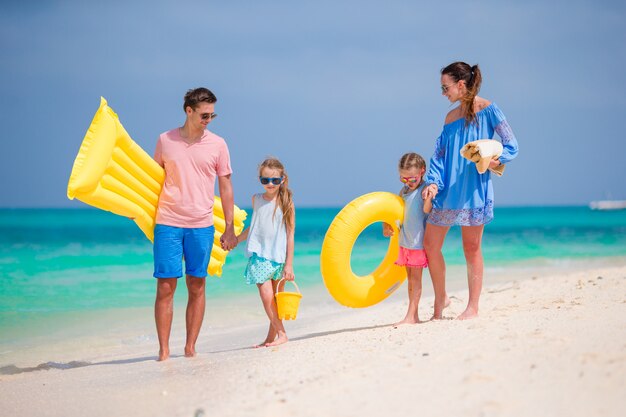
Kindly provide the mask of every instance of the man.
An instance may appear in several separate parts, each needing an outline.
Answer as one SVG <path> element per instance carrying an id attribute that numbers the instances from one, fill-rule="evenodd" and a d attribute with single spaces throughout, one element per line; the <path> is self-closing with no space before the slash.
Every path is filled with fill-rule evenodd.
<path id="1" fill-rule="evenodd" d="M 215 180 L 217 176 L 223 208 L 226 228 L 220 240 L 223 249 L 231 251 L 237 244 L 233 223 L 234 203 L 229 152 L 225 140 L 206 129 L 207 125 L 217 116 L 214 112 L 216 96 L 207 88 L 196 88 L 187 92 L 184 98 L 184 108 L 186 120 L 183 126 L 163 133 L 159 136 L 154 158 L 165 170 L 165 180 L 158 202 L 154 242 L 154 277 L 158 279 L 155 306 L 155 318 L 160 348 L 158 361 L 169 359 L 169 340 L 173 315 L 173 299 L 178 280 L 182 275 L 182 261 L 184 257 L 188 301 L 186 313 L 186 342 L 184 352 L 186 357 L 192 357 L 196 355 L 195 345 L 202 324 L 205 308 L 205 280 L 214 238 L 213 211 Z"/>

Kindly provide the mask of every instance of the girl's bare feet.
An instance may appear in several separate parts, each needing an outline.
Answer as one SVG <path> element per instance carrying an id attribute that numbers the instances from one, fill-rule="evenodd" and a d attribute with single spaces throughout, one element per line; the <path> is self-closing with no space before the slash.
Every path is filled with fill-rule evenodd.
<path id="1" fill-rule="evenodd" d="M 288 338 L 287 338 L 286 334 L 279 334 L 279 336 L 272 342 L 265 345 L 266 347 L 277 346 L 288 342 Z"/>
<path id="2" fill-rule="evenodd" d="M 266 347 L 269 344 L 273 342 L 276 338 L 276 332 L 270 324 L 266 338 L 263 342 L 257 345 L 254 345 L 254 348 Z"/>
<path id="3" fill-rule="evenodd" d="M 393 327 L 396 328 L 402 325 L 408 325 L 417 324 L 421 322 L 410 319 L 405 319 L 401 321 L 393 324 Z"/>
<path id="4" fill-rule="evenodd" d="M 420 321 L 416 313 L 415 315 L 411 315 L 407 314 L 404 319 L 399 322 L 393 324 L 393 327 L 396 328 L 401 325 L 409 324 L 416 324 L 420 323 Z"/>
<path id="5" fill-rule="evenodd" d="M 255 348 L 265 347 L 267 346 L 275 340 L 275 337 L 271 338 L 268 336 L 264 341 L 259 344 L 252 346 Z"/>

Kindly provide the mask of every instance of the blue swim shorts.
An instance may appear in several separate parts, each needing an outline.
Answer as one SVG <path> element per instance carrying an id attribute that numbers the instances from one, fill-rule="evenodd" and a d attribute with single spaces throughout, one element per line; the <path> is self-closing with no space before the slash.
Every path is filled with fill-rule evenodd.
<path id="1" fill-rule="evenodd" d="M 184 256 L 185 264 L 185 274 L 193 277 L 202 278 L 206 277 L 208 265 L 213 244 L 215 230 L 213 226 L 202 228 L 183 228 L 157 224 L 154 231 L 154 243 L 153 247 L 154 259 L 154 278 L 182 278 L 182 261 Z"/>
<path id="2" fill-rule="evenodd" d="M 249 259 L 244 275 L 247 284 L 262 284 L 270 279 L 279 280 L 282 276 L 284 265 L 284 263 L 279 263 L 260 257 L 255 253 L 253 253 Z"/>

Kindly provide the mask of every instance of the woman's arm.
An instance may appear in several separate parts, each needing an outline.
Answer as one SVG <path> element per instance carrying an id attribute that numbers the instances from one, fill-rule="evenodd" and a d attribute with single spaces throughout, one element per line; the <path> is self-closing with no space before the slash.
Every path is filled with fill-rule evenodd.
<path id="1" fill-rule="evenodd" d="M 439 191 L 443 190 L 444 186 L 443 180 L 445 174 L 444 169 L 445 149 L 443 143 L 443 133 L 437 138 L 435 150 L 430 160 L 428 172 L 425 177 L 425 182 L 427 185 L 423 191 L 423 195 L 425 193 L 431 194 L 433 198 Z M 433 184 L 436 188 L 432 186 Z"/>
<path id="2" fill-rule="evenodd" d="M 518 152 L 518 143 L 514 134 L 510 126 L 506 120 L 502 120 L 496 127 L 495 130 L 498 135 L 501 139 L 503 147 L 503 151 L 501 156 L 499 157 L 499 161 L 501 164 L 505 164 L 513 160 L 517 156 Z"/>

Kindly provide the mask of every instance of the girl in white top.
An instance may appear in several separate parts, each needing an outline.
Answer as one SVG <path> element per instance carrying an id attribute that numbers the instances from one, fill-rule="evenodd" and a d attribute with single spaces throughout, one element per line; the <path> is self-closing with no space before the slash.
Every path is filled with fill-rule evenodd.
<path id="1" fill-rule="evenodd" d="M 283 165 L 278 159 L 268 158 L 259 165 L 259 179 L 266 192 L 252 196 L 253 213 L 250 227 L 243 231 L 238 237 L 238 243 L 247 239 L 246 254 L 249 259 L 244 275 L 248 284 L 256 284 L 266 313 L 270 322 L 268 333 L 265 340 L 254 347 L 267 346 L 273 346 L 286 343 L 288 339 L 282 321 L 278 317 L 274 296 L 276 292 L 278 282 L 282 277 L 289 281 L 294 281 L 293 263 L 295 219 L 295 210 L 292 198 L 292 192 L 288 186 L 288 176 Z"/>

